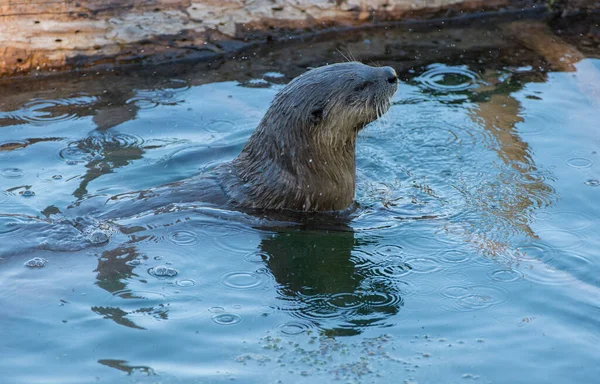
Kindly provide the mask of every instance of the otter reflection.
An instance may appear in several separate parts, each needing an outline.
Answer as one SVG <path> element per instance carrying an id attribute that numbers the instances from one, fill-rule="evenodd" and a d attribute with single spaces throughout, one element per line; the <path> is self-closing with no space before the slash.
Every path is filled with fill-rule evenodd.
<path id="1" fill-rule="evenodd" d="M 388 319 L 398 313 L 403 304 L 404 293 L 402 287 L 405 283 L 401 279 L 382 276 L 376 272 L 378 265 L 371 256 L 362 251 L 370 246 L 368 241 L 356 239 L 355 234 L 346 224 L 341 224 L 338 219 L 334 224 L 324 222 L 307 224 L 300 227 L 293 225 L 275 228 L 258 225 L 258 230 L 267 231 L 256 250 L 275 279 L 275 290 L 271 306 L 310 323 L 329 335 L 353 335 L 361 333 L 367 327 L 387 325 Z M 151 236 L 149 227 L 137 225 L 130 230 L 130 241 L 115 248 L 103 252 L 96 268 L 96 285 L 117 297 L 118 306 L 95 306 L 91 308 L 93 312 L 122 326 L 141 330 L 148 329 L 135 319 L 152 317 L 158 321 L 169 320 L 170 299 L 166 297 L 145 297 L 149 292 L 139 292 L 129 284 L 146 274 L 144 265 L 137 262 L 146 258 L 135 243 Z"/>
<path id="2" fill-rule="evenodd" d="M 334 231 L 307 229 L 286 229 L 263 239 L 259 248 L 266 257 L 266 263 L 278 284 L 278 309 L 290 312 L 294 316 L 309 321 L 330 335 L 358 335 L 364 327 L 383 325 L 385 320 L 398 313 L 403 304 L 402 293 L 398 286 L 400 282 L 383 280 L 372 272 L 373 263 L 357 256 L 353 252 L 357 243 L 354 232 L 349 228 Z"/>

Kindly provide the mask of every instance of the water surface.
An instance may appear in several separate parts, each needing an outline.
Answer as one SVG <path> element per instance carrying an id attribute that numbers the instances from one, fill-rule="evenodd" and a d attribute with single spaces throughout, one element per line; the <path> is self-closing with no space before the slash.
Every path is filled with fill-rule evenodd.
<path id="1" fill-rule="evenodd" d="M 588 36 L 580 42 L 585 58 L 562 72 L 544 56 L 503 37 L 486 23 L 472 28 L 364 31 L 338 41 L 315 41 L 248 52 L 227 62 L 121 72 L 88 72 L 57 78 L 4 83 L 0 121 L 0 371 L 6 383 L 277 383 L 312 383 L 469 382 L 501 383 L 594 382 L 600 373 L 600 236 L 600 127 L 600 40 Z M 309 67 L 342 60 L 339 52 L 355 53 L 362 61 L 395 66 L 403 79 L 388 115 L 361 132 L 357 150 L 357 208 L 348 222 L 291 224 L 237 213 L 197 203 L 108 222 L 82 223 L 83 232 L 60 222 L 89 202 L 206 173 L 238 154 L 279 88 Z"/>

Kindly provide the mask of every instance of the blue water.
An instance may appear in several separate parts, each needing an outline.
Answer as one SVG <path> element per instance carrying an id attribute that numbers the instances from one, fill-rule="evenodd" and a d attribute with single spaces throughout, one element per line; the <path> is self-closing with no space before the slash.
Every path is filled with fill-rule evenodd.
<path id="1" fill-rule="evenodd" d="M 236 157 L 275 95 L 298 70 L 273 65 L 248 73 L 227 73 L 221 82 L 187 74 L 138 79 L 100 76 L 88 83 L 77 74 L 75 91 L 54 86 L 21 89 L 0 105 L 0 371 L 3 383 L 325 383 L 414 383 L 593 383 L 600 373 L 600 154 L 600 59 L 588 58 L 577 63 L 575 72 L 554 72 L 525 61 L 518 67 L 489 61 L 482 63 L 433 61 L 406 71 L 389 113 L 360 134 L 357 150 L 357 210 L 346 225 L 293 226 L 255 218 L 198 203 L 99 224 L 109 241 L 90 244 L 91 233 L 51 232 L 61 215 L 68 218 L 73 206 L 210 172 L 213 166 Z"/>

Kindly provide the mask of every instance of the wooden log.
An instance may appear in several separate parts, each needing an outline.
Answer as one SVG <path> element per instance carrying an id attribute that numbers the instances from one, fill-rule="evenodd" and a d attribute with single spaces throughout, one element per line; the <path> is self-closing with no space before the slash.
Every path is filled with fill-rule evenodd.
<path id="1" fill-rule="evenodd" d="M 400 20 L 458 16 L 468 13 L 509 8 L 521 9 L 533 6 L 545 6 L 543 0 L 137 0 L 4 0 L 0 5 L 0 76 L 35 71 L 70 69 L 101 64 L 115 65 L 139 62 L 157 63 L 186 58 L 213 56 L 245 46 L 251 43 L 283 38 L 302 33 L 312 33 L 337 27 L 361 25 Z M 568 0 L 589 4 L 598 0 Z"/>

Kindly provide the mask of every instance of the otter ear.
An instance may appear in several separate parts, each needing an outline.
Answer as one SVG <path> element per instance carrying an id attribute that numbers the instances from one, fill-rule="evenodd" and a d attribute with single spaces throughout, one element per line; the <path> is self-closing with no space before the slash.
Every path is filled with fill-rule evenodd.
<path id="1" fill-rule="evenodd" d="M 312 108 L 310 116 L 311 121 L 315 124 L 316 124 L 320 123 L 323 119 L 324 108 L 321 106 L 316 105 Z"/>

